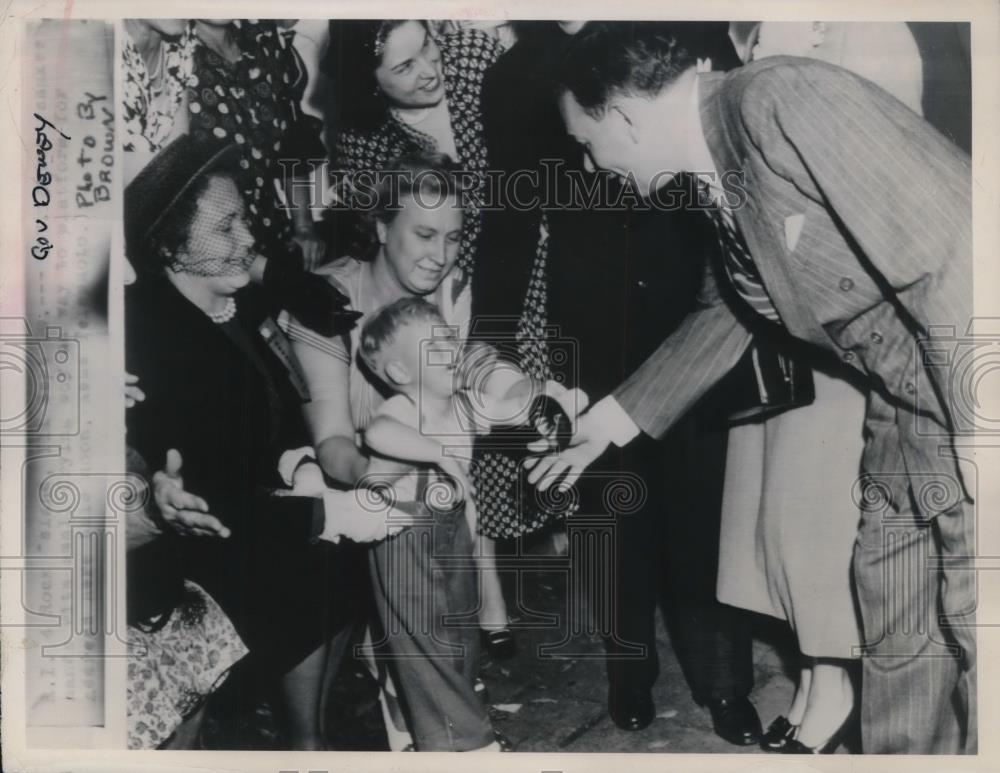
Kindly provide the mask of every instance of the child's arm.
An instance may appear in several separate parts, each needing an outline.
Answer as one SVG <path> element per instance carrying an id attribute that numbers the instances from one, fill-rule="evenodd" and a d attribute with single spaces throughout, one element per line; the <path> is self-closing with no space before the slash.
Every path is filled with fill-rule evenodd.
<path id="1" fill-rule="evenodd" d="M 365 432 L 365 441 L 369 448 L 383 456 L 418 464 L 437 464 L 442 457 L 442 445 L 437 441 L 423 435 L 417 430 L 390 416 L 380 415 L 375 418 Z"/>
<path id="2" fill-rule="evenodd" d="M 472 489 L 472 485 L 457 459 L 445 454 L 443 444 L 422 434 L 417 430 L 399 420 L 386 415 L 378 415 L 365 432 L 366 445 L 380 455 L 415 464 L 435 465 L 452 478 L 458 487 L 458 501 L 467 498 Z"/>
<path id="3" fill-rule="evenodd" d="M 589 401 L 585 393 L 578 389 L 568 390 L 554 379 L 543 382 L 531 379 L 513 363 L 500 357 L 495 349 L 487 345 L 479 344 L 467 350 L 464 366 L 465 386 L 472 394 L 473 402 L 480 406 L 475 412 L 476 424 L 488 432 L 490 426 L 504 425 L 511 426 L 530 424 L 551 443 L 565 444 L 574 430 L 576 416 L 586 408 Z"/>

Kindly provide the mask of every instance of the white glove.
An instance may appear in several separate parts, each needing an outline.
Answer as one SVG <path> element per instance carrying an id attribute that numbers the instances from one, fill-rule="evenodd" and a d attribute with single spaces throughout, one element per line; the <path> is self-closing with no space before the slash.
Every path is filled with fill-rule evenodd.
<path id="1" fill-rule="evenodd" d="M 368 542 L 379 541 L 398 532 L 408 524 L 409 516 L 394 509 L 375 492 L 371 490 L 357 490 L 341 491 L 328 489 L 323 495 L 325 515 L 325 524 L 319 538 L 337 544 L 343 536 L 357 542 Z"/>
<path id="2" fill-rule="evenodd" d="M 279 457 L 278 472 L 286 486 L 293 487 L 295 471 L 305 458 L 316 460 L 316 453 L 312 446 L 307 446 L 299 448 L 287 450 Z"/>

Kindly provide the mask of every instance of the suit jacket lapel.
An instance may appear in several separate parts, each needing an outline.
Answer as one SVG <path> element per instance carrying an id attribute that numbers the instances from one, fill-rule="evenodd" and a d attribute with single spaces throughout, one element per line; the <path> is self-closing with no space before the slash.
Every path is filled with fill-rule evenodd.
<path id="1" fill-rule="evenodd" d="M 746 135 L 739 128 L 739 116 L 722 97 L 726 88 L 740 72 L 728 74 L 712 72 L 699 75 L 699 111 L 705 139 L 730 202 L 738 202 L 733 213 L 770 297 L 786 328 L 795 336 L 818 343 L 826 342 L 827 336 L 812 314 L 800 305 L 786 251 L 773 222 L 773 215 L 767 211 L 746 147 Z M 729 172 L 739 169 L 741 176 L 734 180 Z M 743 184 L 738 190 L 736 182 Z"/>

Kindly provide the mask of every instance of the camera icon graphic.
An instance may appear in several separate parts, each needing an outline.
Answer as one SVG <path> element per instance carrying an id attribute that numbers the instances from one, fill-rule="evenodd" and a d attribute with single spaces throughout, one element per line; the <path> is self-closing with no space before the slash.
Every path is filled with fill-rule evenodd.
<path id="1" fill-rule="evenodd" d="M 4 408 L 0 417 L 0 433 L 7 436 L 74 436 L 80 433 L 80 348 L 78 340 L 64 337 L 61 327 L 47 326 L 43 335 L 33 335 L 25 318 L 0 318 L 0 391 L 12 395 L 23 389 L 23 400 L 4 401 Z"/>
<path id="2" fill-rule="evenodd" d="M 920 348 L 916 362 L 935 375 L 942 393 L 939 397 L 934 388 L 924 380 L 917 378 L 913 380 L 917 410 L 930 410 L 942 400 L 951 418 L 954 436 L 969 436 L 976 434 L 1000 435 L 1000 388 L 1000 319 L 986 318 L 975 318 L 968 327 L 965 335 L 959 335 L 954 326 L 931 326 Z M 948 434 L 943 428 L 922 422 L 919 426 L 920 434 L 940 436 Z"/>

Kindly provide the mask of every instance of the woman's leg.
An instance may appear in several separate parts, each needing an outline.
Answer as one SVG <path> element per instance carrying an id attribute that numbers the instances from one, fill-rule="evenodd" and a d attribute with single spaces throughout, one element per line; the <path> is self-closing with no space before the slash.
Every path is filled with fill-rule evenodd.
<path id="1" fill-rule="evenodd" d="M 323 734 L 320 724 L 320 706 L 324 685 L 324 673 L 328 656 L 329 642 L 325 642 L 282 676 L 279 681 L 279 689 L 289 744 L 293 750 L 324 750 Z"/>
<path id="2" fill-rule="evenodd" d="M 479 535 L 478 539 L 480 548 L 476 560 L 481 582 L 482 606 L 480 610 L 480 627 L 488 631 L 496 631 L 506 629 L 508 625 L 507 610 L 496 564 L 496 548 L 494 539 L 484 535 Z"/>
<path id="3" fill-rule="evenodd" d="M 796 739 L 807 746 L 814 747 L 825 744 L 844 723 L 851 713 L 855 702 L 854 689 L 849 670 L 850 660 L 823 658 L 815 661 L 812 670 L 811 681 L 805 708 Z"/>
<path id="4" fill-rule="evenodd" d="M 812 659 L 808 659 L 800 670 L 799 680 L 787 717 L 791 725 L 800 725 L 806 709 L 807 702 L 812 680 Z"/>

